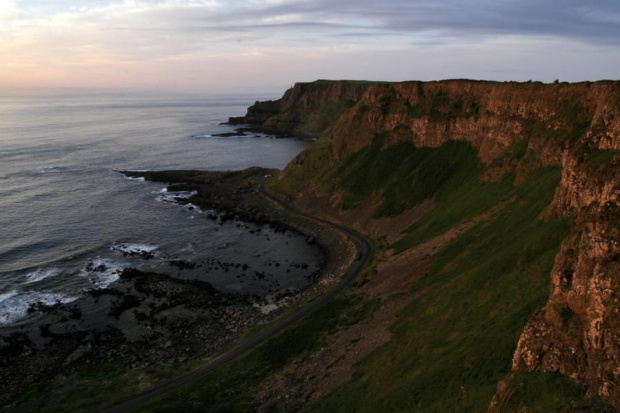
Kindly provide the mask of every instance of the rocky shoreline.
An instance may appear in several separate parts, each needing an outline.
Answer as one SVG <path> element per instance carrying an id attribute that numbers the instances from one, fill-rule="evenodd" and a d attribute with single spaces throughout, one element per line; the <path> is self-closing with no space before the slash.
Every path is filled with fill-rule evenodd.
<path id="1" fill-rule="evenodd" d="M 192 191 L 193 196 L 175 200 L 208 212 L 208 217 L 220 223 L 235 220 L 240 228 L 249 223 L 266 226 L 275 231 L 292 231 L 305 237 L 307 242 L 321 247 L 326 255 L 320 273 L 308 273 L 313 282 L 301 292 L 279 291 L 270 298 L 220 292 L 207 282 L 180 278 L 165 274 L 147 273 L 132 269 L 121 271 L 119 280 L 106 288 L 91 290 L 74 303 L 40 306 L 31 310 L 45 312 L 38 325 L 39 333 L 35 339 L 23 331 L 0 336 L 0 367 L 3 373 L 0 383 L 0 407 L 12 406 L 29 387 L 48 388 L 74 375 L 86 366 L 106 364 L 125 372 L 152 374 L 160 370 L 178 371 L 206 360 L 253 327 L 277 318 L 290 307 L 299 305 L 328 290 L 355 258 L 355 248 L 347 238 L 323 225 L 276 207 L 262 192 L 262 186 L 276 171 L 259 168 L 251 168 L 245 171 L 229 172 L 180 171 L 150 172 L 122 172 L 131 177 L 143 177 L 147 180 L 168 183 L 167 192 Z M 223 267 L 242 264 L 213 261 L 210 265 Z M 197 264 L 180 261 L 172 263 L 180 269 Z M 139 258 L 150 259 L 148 251 L 133 251 Z M 136 383 L 136 391 L 143 389 L 144 383 Z M 259 272 L 252 277 L 262 277 Z"/>

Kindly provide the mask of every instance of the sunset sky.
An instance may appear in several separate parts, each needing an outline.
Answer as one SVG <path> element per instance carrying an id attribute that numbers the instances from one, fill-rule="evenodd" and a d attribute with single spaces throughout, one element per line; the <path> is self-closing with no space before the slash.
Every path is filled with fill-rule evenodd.
<path id="1" fill-rule="evenodd" d="M 390 80 L 465 78 L 504 80 L 576 81 L 620 78 L 620 0 L 610 0 L 244 0 L 0 0 L 0 89 L 17 88 L 80 87 L 151 88 L 187 90 L 219 90 L 282 89 L 297 81 L 308 81 L 320 78 Z"/>

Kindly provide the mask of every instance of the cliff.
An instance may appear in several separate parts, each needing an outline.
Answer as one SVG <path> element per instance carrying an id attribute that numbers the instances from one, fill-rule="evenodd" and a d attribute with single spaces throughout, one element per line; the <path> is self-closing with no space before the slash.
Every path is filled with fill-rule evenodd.
<path id="1" fill-rule="evenodd" d="M 516 140 L 550 138 L 556 143 L 562 139 L 569 140 L 588 132 L 588 141 L 600 149 L 617 149 L 620 144 L 617 132 L 620 122 L 617 118 L 617 100 L 620 86 L 618 82 L 587 82 L 576 84 L 563 83 L 548 85 L 536 82 L 524 83 L 509 82 L 505 83 L 462 80 L 435 82 L 373 83 L 369 82 L 319 81 L 311 83 L 297 83 L 278 101 L 256 102 L 242 119 L 249 124 L 258 125 L 280 132 L 303 132 L 311 122 L 321 126 L 312 128 L 314 134 L 321 134 L 331 127 L 331 135 L 338 137 L 333 146 L 337 159 L 344 151 L 353 152 L 369 144 L 376 132 L 392 132 L 404 127 L 417 145 L 435 147 L 450 139 L 468 141 L 480 150 L 481 160 L 488 161 L 495 159 Z M 561 156 L 561 151 L 555 154 L 554 162 L 558 163 Z M 547 145 L 551 150 L 558 151 L 553 145 Z"/>
<path id="2" fill-rule="evenodd" d="M 300 154 L 270 187 L 303 208 L 331 216 L 375 237 L 386 233 L 371 227 L 380 219 L 402 223 L 394 242 L 387 240 L 386 256 L 402 254 L 443 231 L 458 227 L 476 216 L 501 228 L 493 210 L 533 215 L 518 226 L 532 225 L 530 232 L 515 237 L 510 247 L 516 261 L 507 253 L 505 261 L 493 258 L 497 276 L 519 269 L 512 293 L 527 301 L 533 293 L 525 287 L 534 273 L 544 277 L 544 304 L 517 311 L 529 312 L 522 321 L 509 325 L 520 331 L 511 347 L 512 372 L 505 371 L 490 408 L 498 411 L 517 410 L 519 388 L 525 386 L 522 374 L 553 373 L 582 385 L 588 396 L 599 397 L 616 409 L 620 409 L 620 236 L 620 155 L 620 82 L 609 81 L 553 84 L 454 80 L 435 82 L 374 83 L 321 81 L 295 85 L 279 101 L 254 104 L 248 111 L 244 121 L 277 131 L 321 135 L 320 139 Z M 533 251 L 528 237 L 550 222 L 568 222 L 566 231 L 549 232 L 547 245 L 542 238 L 540 252 Z M 436 203 L 435 209 L 417 222 L 397 220 L 426 202 Z M 553 170 L 561 171 L 542 188 L 543 176 Z M 547 250 L 553 234 L 561 234 L 556 246 Z M 477 271 L 476 257 L 471 255 L 469 271 Z M 467 147 L 473 148 L 475 161 L 471 161 Z M 537 189 L 541 195 L 528 198 Z M 549 265 L 536 264 L 544 258 Z"/>
<path id="3" fill-rule="evenodd" d="M 285 93 L 281 99 L 274 101 L 257 102 L 249 107 L 245 116 L 238 118 L 230 118 L 228 123 L 237 124 L 243 123 L 258 126 L 267 131 L 283 134 L 294 134 L 315 137 L 320 136 L 340 115 L 343 111 L 351 107 L 359 100 L 370 84 L 366 82 L 330 81 L 319 80 L 311 83 L 297 83 Z"/>

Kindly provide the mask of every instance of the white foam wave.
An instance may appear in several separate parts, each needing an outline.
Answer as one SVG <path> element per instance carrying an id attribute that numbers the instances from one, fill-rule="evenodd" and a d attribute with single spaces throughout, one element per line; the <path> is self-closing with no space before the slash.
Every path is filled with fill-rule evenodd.
<path id="1" fill-rule="evenodd" d="M 58 304 L 67 304 L 77 300 L 77 297 L 73 297 L 57 293 L 49 293 L 33 291 L 27 291 L 19 292 L 14 291 L 0 295 L 0 325 L 4 325 L 13 323 L 23 318 L 27 315 L 29 309 L 33 304 L 37 304 L 45 306 L 52 306 Z"/>
<path id="2" fill-rule="evenodd" d="M 280 306 L 276 304 L 272 304 L 258 305 L 255 304 L 255 307 L 259 309 L 260 312 L 264 315 L 266 315 L 274 311 L 279 310 Z"/>
<path id="3" fill-rule="evenodd" d="M 197 206 L 191 203 L 187 203 L 185 206 L 185 208 L 191 211 L 195 211 L 197 213 L 202 214 L 203 212 L 200 207 Z"/>
<path id="4" fill-rule="evenodd" d="M 127 266 L 124 264 L 114 262 L 108 259 L 96 258 L 96 259 L 88 261 L 84 268 L 80 270 L 80 276 L 88 278 L 95 288 L 105 288 L 116 281 L 120 278 L 120 274 Z"/>
<path id="5" fill-rule="evenodd" d="M 266 297 L 266 302 L 262 304 L 256 303 L 253 306 L 259 310 L 262 314 L 266 315 L 281 308 L 285 308 L 290 305 L 290 301 L 288 297 L 285 297 L 279 300 L 275 300 L 273 296 Z"/>
<path id="6" fill-rule="evenodd" d="M 158 192 L 157 191 L 158 197 L 157 195 L 156 200 L 161 202 L 176 203 L 178 202 L 178 199 L 188 199 L 192 197 L 197 194 L 197 191 L 169 191 L 165 188 Z"/>
<path id="7" fill-rule="evenodd" d="M 16 291 L 11 291 L 9 292 L 0 294 L 0 305 L 5 301 L 18 294 L 18 292 Z"/>
<path id="8" fill-rule="evenodd" d="M 149 254 L 156 250 L 158 247 L 153 245 L 143 244 L 116 243 L 111 245 L 110 250 L 124 254 L 135 255 L 144 255 Z"/>
<path id="9" fill-rule="evenodd" d="M 59 173 L 68 172 L 72 171 L 70 169 L 66 167 L 50 166 L 51 167 L 46 167 L 42 169 L 37 173 L 42 174 L 54 174 Z"/>
<path id="10" fill-rule="evenodd" d="M 145 177 L 137 177 L 125 176 L 125 179 L 131 181 L 141 182 L 145 182 Z"/>
<path id="11" fill-rule="evenodd" d="M 25 284 L 29 284 L 38 282 L 43 280 L 47 278 L 56 276 L 60 274 L 60 269 L 56 268 L 44 268 L 42 269 L 37 269 L 37 270 L 27 274 Z"/>

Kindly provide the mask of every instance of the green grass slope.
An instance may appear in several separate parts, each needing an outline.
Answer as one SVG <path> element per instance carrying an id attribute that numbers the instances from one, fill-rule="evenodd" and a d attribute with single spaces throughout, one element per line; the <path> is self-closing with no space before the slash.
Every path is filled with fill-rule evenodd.
<path id="1" fill-rule="evenodd" d="M 380 203 L 376 215 L 395 215 L 432 197 L 437 203 L 434 209 L 405 231 L 405 236 L 392 247 L 396 253 L 403 252 L 486 212 L 487 217 L 441 251 L 429 269 L 414 284 L 411 292 L 420 296 L 403 310 L 392 327 L 393 339 L 358 365 L 354 379 L 321 402 L 319 411 L 486 411 L 500 380 L 511 372 L 511 360 L 520 334 L 527 321 L 548 300 L 551 269 L 560 244 L 569 232 L 569 222 L 543 219 L 543 213 L 550 204 L 561 177 L 561 168 L 539 168 L 535 153 L 527 153 L 527 140 L 519 141 L 507 150 L 502 159 L 521 165 L 520 173 L 528 177 L 515 184 L 515 172 L 509 172 L 497 181 L 483 180 L 486 167 L 478 161 L 476 152 L 468 143 L 449 141 L 438 148 L 418 148 L 410 142 L 401 142 L 383 148 L 384 136 L 378 135 L 371 145 L 329 165 L 328 138 L 309 150 L 303 164 L 288 170 L 286 179 L 273 183 L 273 190 L 286 193 L 289 188 L 311 183 L 320 191 L 330 192 L 337 191 L 343 194 L 342 209 L 354 207 L 372 195 L 379 195 Z M 580 386 L 579 391 L 570 393 L 578 399 L 584 395 Z"/>
<path id="2" fill-rule="evenodd" d="M 470 192 L 469 197 L 487 197 L 489 192 L 502 195 L 495 198 L 506 205 L 451 243 L 439 254 L 433 264 L 411 287 L 420 296 L 404 309 L 392 327 L 393 339 L 358 366 L 355 379 L 322 402 L 320 411 L 483 411 L 488 407 L 498 382 L 510 372 L 512 355 L 518 338 L 526 322 L 536 310 L 543 306 L 548 296 L 549 276 L 558 247 L 569 229 L 566 221 L 545 221 L 540 215 L 550 203 L 560 176 L 558 169 L 538 170 L 533 178 L 518 187 L 508 180 L 502 181 L 503 191 L 488 185 L 479 185 L 479 192 Z M 416 230 L 437 219 L 436 215 L 426 217 L 413 228 L 406 242 L 414 245 L 423 240 L 425 234 Z M 457 186 L 439 198 L 438 210 L 450 211 L 450 202 L 462 189 Z M 463 210 L 463 218 L 469 211 Z"/>

